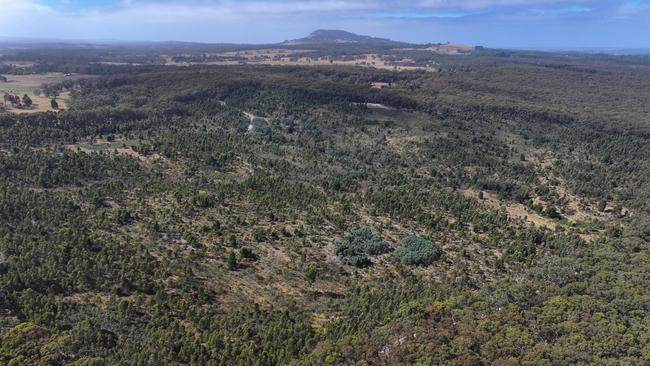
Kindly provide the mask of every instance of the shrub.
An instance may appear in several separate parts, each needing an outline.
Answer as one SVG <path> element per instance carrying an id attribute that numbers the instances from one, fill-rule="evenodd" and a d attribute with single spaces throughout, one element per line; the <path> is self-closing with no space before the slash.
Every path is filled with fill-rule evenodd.
<path id="1" fill-rule="evenodd" d="M 337 242 L 338 245 L 354 248 L 361 252 L 371 255 L 376 255 L 386 253 L 391 250 L 390 246 L 379 236 L 373 233 L 370 228 L 362 227 L 351 231 L 345 238 Z"/>
<path id="2" fill-rule="evenodd" d="M 192 199 L 193 203 L 197 206 L 198 206 L 202 208 L 206 208 L 213 207 L 216 203 L 216 198 L 214 194 L 207 192 L 200 191 L 196 193 Z"/>
<path id="3" fill-rule="evenodd" d="M 313 283 L 316 279 L 318 274 L 316 265 L 312 263 L 311 263 L 309 264 L 308 264 L 305 270 L 305 275 L 309 282 L 309 283 Z"/>
<path id="4" fill-rule="evenodd" d="M 130 223 L 134 220 L 134 218 L 130 211 L 126 208 L 122 207 L 120 207 L 115 214 L 117 223 L 121 225 L 126 225 Z"/>
<path id="5" fill-rule="evenodd" d="M 258 258 L 258 256 L 250 249 L 245 247 L 241 247 L 243 248 L 240 248 L 239 253 L 240 258 L 252 260 L 257 260 Z"/>
<path id="6" fill-rule="evenodd" d="M 238 267 L 236 255 L 234 251 L 230 251 L 229 256 L 228 254 L 227 261 L 228 267 L 231 271 L 235 271 L 237 268 Z"/>
<path id="7" fill-rule="evenodd" d="M 344 238 L 336 242 L 336 254 L 341 257 L 344 263 L 358 267 L 365 267 L 371 265 L 371 261 L 368 255 L 376 255 L 385 253 L 391 250 L 390 246 L 379 236 L 373 233 L 370 228 L 364 227 L 353 230 Z"/>
<path id="8" fill-rule="evenodd" d="M 442 250 L 438 246 L 428 239 L 418 236 L 411 235 L 403 238 L 400 243 L 395 252 L 396 257 L 400 263 L 408 265 L 413 265 L 428 266 L 436 260 L 440 258 L 442 254 Z"/>
<path id="9" fill-rule="evenodd" d="M 372 261 L 370 259 L 366 254 L 354 252 L 343 257 L 343 261 L 344 263 L 355 267 L 362 268 L 372 265 Z"/>

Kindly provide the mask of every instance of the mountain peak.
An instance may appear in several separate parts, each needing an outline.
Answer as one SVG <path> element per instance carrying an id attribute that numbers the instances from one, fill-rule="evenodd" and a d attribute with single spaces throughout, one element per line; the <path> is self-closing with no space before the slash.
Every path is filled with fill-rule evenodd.
<path id="1" fill-rule="evenodd" d="M 354 33 L 342 30 L 336 30 L 320 29 L 312 32 L 305 38 L 315 40 L 338 41 L 346 41 L 355 42 L 359 40 L 359 38 L 373 38 L 371 37 L 358 35 Z"/>
<path id="2" fill-rule="evenodd" d="M 400 42 L 394 41 L 387 39 L 368 36 L 364 35 L 360 35 L 350 32 L 342 30 L 338 30 L 318 29 L 309 34 L 307 37 L 286 42 L 288 44 L 339 44 L 354 43 L 392 45 L 403 44 Z"/>

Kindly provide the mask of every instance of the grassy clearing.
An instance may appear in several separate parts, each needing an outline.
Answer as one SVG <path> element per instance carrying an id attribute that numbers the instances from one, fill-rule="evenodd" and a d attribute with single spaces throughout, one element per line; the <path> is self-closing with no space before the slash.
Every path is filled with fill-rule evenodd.
<path id="1" fill-rule="evenodd" d="M 8 106 L 7 110 L 12 113 L 31 113 L 51 111 L 57 111 L 52 109 L 50 104 L 51 98 L 47 98 L 43 96 L 38 96 L 34 94 L 34 90 L 41 88 L 42 84 L 56 84 L 71 79 L 75 80 L 84 77 L 88 75 L 74 75 L 66 76 L 62 73 L 46 73 L 44 74 L 12 75 L 7 75 L 7 82 L 0 83 L 0 94 L 4 95 L 8 93 L 20 96 L 21 97 L 26 94 L 31 98 L 34 104 L 29 108 L 25 108 L 19 109 Z M 67 108 L 67 104 L 70 97 L 69 93 L 63 93 L 56 98 L 60 110 Z"/>
<path id="2" fill-rule="evenodd" d="M 329 66 L 333 65 L 344 66 L 358 66 L 395 71 L 411 71 L 415 70 L 436 71 L 434 63 L 424 66 L 416 66 L 413 59 L 405 57 L 396 60 L 392 57 L 388 55 L 375 53 L 363 54 L 345 57 L 327 56 L 305 56 L 304 53 L 315 52 L 312 50 L 297 50 L 274 49 L 270 50 L 261 50 L 233 51 L 210 54 L 223 59 L 216 61 L 195 62 L 189 61 L 174 61 L 173 58 L 167 55 L 163 56 L 166 65 L 184 66 L 194 64 L 227 65 L 252 64 L 261 65 L 292 66 Z"/>
<path id="3" fill-rule="evenodd" d="M 51 106 L 51 98 L 47 98 L 40 96 L 36 96 L 31 93 L 27 93 L 33 101 L 33 105 L 28 108 L 27 107 L 19 108 L 15 108 L 7 105 L 7 110 L 12 113 L 20 114 L 27 113 L 32 113 L 52 111 L 57 112 L 67 108 L 67 102 L 69 98 L 69 94 L 65 93 L 56 98 L 58 105 L 58 109 L 53 109 Z M 20 94 L 21 96 L 25 94 Z"/>
<path id="4" fill-rule="evenodd" d="M 77 79 L 84 76 L 80 75 L 66 76 L 62 73 L 47 73 L 43 74 L 15 75 L 4 75 L 7 77 L 8 81 L 4 83 L 0 83 L 0 92 L 10 93 L 23 95 L 24 94 L 33 95 L 34 89 L 40 88 L 42 84 L 55 84 L 71 78 Z"/>

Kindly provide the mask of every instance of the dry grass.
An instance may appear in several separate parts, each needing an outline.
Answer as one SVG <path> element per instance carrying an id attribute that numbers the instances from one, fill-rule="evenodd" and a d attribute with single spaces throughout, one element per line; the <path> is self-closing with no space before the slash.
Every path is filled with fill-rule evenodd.
<path id="1" fill-rule="evenodd" d="M 5 106 L 6 110 L 11 113 L 15 113 L 19 114 L 52 111 L 58 111 L 51 108 L 51 98 L 47 98 L 43 96 L 38 96 L 34 94 L 34 89 L 40 89 L 43 84 L 56 84 L 65 80 L 76 79 L 88 76 L 86 75 L 76 75 L 66 76 L 62 73 L 47 73 L 43 74 L 13 75 L 6 75 L 9 81 L 0 83 L 0 94 L 4 95 L 8 93 L 20 96 L 22 98 L 26 93 L 32 99 L 33 105 L 29 108 L 14 108 L 10 106 Z M 56 98 L 59 109 L 66 109 L 69 98 L 69 93 L 63 93 Z"/>
<path id="2" fill-rule="evenodd" d="M 522 204 L 518 203 L 501 201 L 494 195 L 488 192 L 483 192 L 483 199 L 479 199 L 479 190 L 472 188 L 462 190 L 463 195 L 479 200 L 483 203 L 493 208 L 504 209 L 508 216 L 512 218 L 527 222 L 539 227 L 545 227 L 554 231 L 558 224 L 552 220 L 529 210 Z"/>
<path id="3" fill-rule="evenodd" d="M 384 82 L 372 82 L 371 84 L 371 88 L 374 89 L 381 89 L 390 87 L 390 83 Z"/>
<path id="4" fill-rule="evenodd" d="M 272 49 L 263 49 L 240 51 L 236 51 L 217 53 L 212 54 L 216 56 L 233 57 L 241 57 L 249 59 L 268 58 L 287 57 L 293 54 L 297 54 L 304 53 L 314 52 L 314 50 L 304 49 L 289 49 L 276 48 Z"/>
<path id="5" fill-rule="evenodd" d="M 149 155 L 142 155 L 128 146 L 127 147 L 121 146 L 115 146 L 117 145 L 121 145 L 119 141 L 115 142 L 109 142 L 103 139 L 97 139 L 92 143 L 70 144 L 64 145 L 65 148 L 72 151 L 81 151 L 87 153 L 91 153 L 99 151 L 107 151 L 130 156 L 143 162 L 167 162 L 167 159 L 156 153 Z"/>
<path id="6" fill-rule="evenodd" d="M 56 84 L 66 80 L 83 78 L 89 76 L 85 75 L 76 75 L 66 76 L 62 73 L 46 73 L 42 74 L 12 75 L 5 75 L 8 79 L 8 81 L 4 83 L 0 83 L 0 92 L 10 92 L 21 95 L 26 94 L 33 95 L 33 90 L 41 87 L 42 84 Z"/>
<path id="7" fill-rule="evenodd" d="M 374 109 L 390 110 L 394 109 L 390 107 L 383 104 L 377 103 L 351 103 L 354 105 L 361 105 L 367 107 L 365 108 Z"/>
<path id="8" fill-rule="evenodd" d="M 233 60 L 216 61 L 206 62 L 202 64 L 219 65 L 256 64 L 263 65 L 292 66 L 327 66 L 331 65 L 344 66 L 358 66 L 397 71 L 422 70 L 433 72 L 437 70 L 430 65 L 426 66 L 415 66 L 411 65 L 414 61 L 408 58 L 393 62 L 388 60 L 388 56 L 377 54 L 364 54 L 347 58 L 325 57 L 312 57 L 304 56 L 304 53 L 314 51 L 306 50 L 266 49 L 268 50 L 255 50 L 217 53 L 212 55 L 224 57 L 232 57 Z M 166 65 L 186 66 L 194 63 L 189 62 L 174 62 L 170 56 L 164 56 Z"/>
<path id="9" fill-rule="evenodd" d="M 32 106 L 28 108 L 15 108 L 10 106 L 6 106 L 6 110 L 11 113 L 20 114 L 32 113 L 52 111 L 57 112 L 60 110 L 67 108 L 67 100 L 69 97 L 66 92 L 65 95 L 60 96 L 56 98 L 59 107 L 60 108 L 56 109 L 51 108 L 51 100 L 52 99 L 33 95 L 29 95 L 33 102 Z"/>
<path id="10" fill-rule="evenodd" d="M 475 47 L 461 44 L 443 44 L 439 45 L 435 45 L 425 48 L 403 48 L 397 50 L 412 51 L 428 51 L 439 54 L 452 55 L 466 54 L 470 53 L 475 50 Z"/>
<path id="11" fill-rule="evenodd" d="M 488 192 L 483 192 L 483 199 L 479 199 L 479 190 L 472 188 L 461 191 L 464 196 L 474 198 L 493 208 L 504 210 L 510 218 L 525 222 L 537 227 L 546 228 L 553 231 L 560 226 L 567 230 L 571 227 L 562 224 L 561 222 L 550 219 L 530 210 L 522 204 L 518 203 L 501 201 L 492 194 Z M 575 211 L 577 212 L 567 217 L 570 221 L 575 221 L 579 219 L 583 221 L 594 221 L 596 217 L 583 211 Z M 596 238 L 596 234 L 576 233 L 584 240 L 590 242 Z"/>

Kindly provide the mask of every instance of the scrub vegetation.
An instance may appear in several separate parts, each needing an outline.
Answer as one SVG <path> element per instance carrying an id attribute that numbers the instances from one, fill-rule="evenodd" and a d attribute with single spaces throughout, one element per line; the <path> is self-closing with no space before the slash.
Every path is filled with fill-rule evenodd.
<path id="1" fill-rule="evenodd" d="M 566 365 L 570 364 L 633 365 L 650 364 L 650 305 L 647 286 L 650 280 L 650 65 L 648 58 L 542 54 L 481 49 L 471 54 L 435 56 L 443 72 L 401 71 L 339 66 L 195 65 L 179 67 L 147 63 L 146 54 L 124 49 L 110 54 L 71 51 L 67 58 L 55 57 L 59 50 L 11 55 L 33 63 L 24 67 L 2 65 L 2 75 L 52 72 L 93 74 L 49 83 L 47 89 L 66 96 L 65 110 L 22 114 L 0 111 L 0 365 L 39 365 L 407 365 Z"/>

